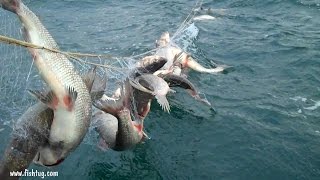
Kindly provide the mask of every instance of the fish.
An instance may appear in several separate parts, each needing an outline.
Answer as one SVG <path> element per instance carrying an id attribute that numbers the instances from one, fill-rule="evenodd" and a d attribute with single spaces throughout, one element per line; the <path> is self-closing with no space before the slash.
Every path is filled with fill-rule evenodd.
<path id="1" fill-rule="evenodd" d="M 10 172 L 15 171 L 23 171 L 28 168 L 33 161 L 39 157 L 38 153 L 45 147 L 49 146 L 49 140 L 50 130 L 54 116 L 54 111 L 40 101 L 34 105 L 28 108 L 15 123 L 13 131 L 10 140 L 2 157 L 0 164 L 0 179 L 15 179 L 19 177 L 10 177 Z M 90 90 L 95 83 L 100 84 L 104 82 L 99 79 L 95 73 L 95 67 L 87 73 L 82 76 L 82 77 L 86 83 L 88 89 Z M 99 99 L 102 97 L 96 94 L 102 94 L 98 91 L 104 91 L 104 89 L 95 88 L 97 89 L 92 89 L 92 93 L 95 94 L 94 98 Z"/>
<path id="2" fill-rule="evenodd" d="M 131 73 L 130 78 L 130 84 L 134 87 L 133 90 L 134 106 L 137 113 L 136 114 L 137 118 L 141 119 L 145 119 L 150 110 L 151 103 L 152 99 L 156 97 L 159 103 L 165 111 L 170 112 L 169 104 L 165 97 L 161 96 L 161 93 L 165 95 L 167 90 L 173 92 L 166 84 L 162 79 L 157 77 L 152 74 L 158 71 L 169 61 L 167 59 L 156 55 L 152 56 L 145 56 L 142 60 L 138 62 L 138 66 L 135 68 L 137 69 L 132 71 L 137 73 Z M 146 75 L 150 73 L 152 75 Z M 148 79 L 144 79 L 145 76 Z M 143 84 L 139 82 L 141 80 Z M 149 83 L 146 81 L 150 81 Z M 154 90 L 154 92 L 151 91 Z"/>
<path id="3" fill-rule="evenodd" d="M 212 106 L 210 102 L 206 99 L 201 98 L 199 93 L 196 89 L 192 82 L 187 79 L 187 78 L 177 75 L 171 74 L 166 74 L 168 75 L 159 76 L 162 78 L 168 83 L 169 87 L 180 87 L 186 89 L 192 97 L 201 102 L 202 102 L 207 105 L 211 107 Z"/>
<path id="4" fill-rule="evenodd" d="M 166 58 L 155 55 L 151 55 L 153 56 L 147 56 L 143 58 L 139 61 L 137 62 L 136 67 L 134 71 L 134 72 L 138 72 L 139 74 L 148 73 L 153 73 L 161 68 L 167 63 L 167 59 Z M 137 73 L 136 76 L 138 76 Z"/>
<path id="5" fill-rule="evenodd" d="M 126 111 L 130 108 L 134 113 L 135 119 L 139 119 L 139 123 L 131 122 L 137 126 L 144 123 L 143 121 L 149 112 L 150 108 L 151 101 L 155 97 L 149 93 L 144 92 L 130 87 L 129 89 L 127 86 L 127 90 L 132 91 L 132 95 L 126 95 L 131 97 L 127 101 L 131 101 L 131 106 L 127 104 L 126 108 L 127 110 L 121 113 L 120 114 L 121 108 L 115 109 L 114 107 L 122 107 L 123 105 L 120 100 L 121 96 L 122 88 L 118 88 L 112 96 L 113 97 L 108 97 L 107 95 L 103 95 L 100 103 L 96 103 L 101 107 L 95 111 L 92 118 L 92 123 L 99 135 L 99 143 L 98 147 L 103 150 L 112 149 L 120 150 L 125 150 L 137 143 L 141 142 L 140 134 L 133 130 L 128 130 L 123 132 L 122 134 L 125 134 L 125 132 L 132 132 L 136 138 L 135 140 L 127 140 L 127 138 L 123 138 L 117 139 L 118 125 L 118 121 L 117 114 L 128 121 L 123 121 L 128 123 L 130 119 L 129 114 L 131 115 L 131 112 Z M 146 56 L 139 61 L 136 65 L 136 69 L 133 70 L 129 75 L 131 79 L 133 79 L 145 73 L 153 73 L 162 67 L 167 61 L 166 59 L 158 56 Z M 127 141 L 127 143 L 118 143 L 118 146 L 116 147 L 116 141 Z M 149 138 L 147 134 L 142 131 L 144 137 Z M 124 127 L 133 126 L 129 122 L 129 125 L 119 127 Z M 129 81 L 125 81 L 122 86 L 123 86 Z M 128 141 L 132 143 L 129 145 Z M 119 145 L 120 144 L 127 144 L 125 145 Z M 104 109 L 104 111 L 100 110 L 100 109 Z M 108 107 L 113 106 L 113 108 Z M 120 121 L 124 119 L 119 119 Z M 138 132 L 140 132 L 139 128 Z"/>
<path id="6" fill-rule="evenodd" d="M 229 68 L 229 66 L 225 65 L 217 65 L 216 64 L 214 68 L 206 68 L 204 67 L 200 64 L 190 55 L 184 51 L 172 42 L 171 41 L 170 37 L 169 32 L 164 32 L 161 36 L 159 40 L 156 41 L 156 44 L 157 50 L 155 54 L 156 55 L 164 58 L 167 59 L 167 63 L 158 71 L 154 73 L 155 75 L 162 74 L 168 74 L 173 73 L 174 69 L 176 69 L 176 73 L 174 74 L 178 74 L 182 72 L 179 69 L 191 69 L 198 72 L 205 73 L 216 74 L 225 71 L 225 69 Z"/>
<path id="7" fill-rule="evenodd" d="M 132 98 L 132 88 L 130 85 L 128 77 L 123 83 L 121 87 L 121 94 L 119 99 L 114 99 L 110 100 L 109 98 L 103 99 L 98 100 L 93 103 L 95 107 L 113 116 L 117 119 L 117 123 L 118 127 L 117 131 L 114 145 L 110 146 L 113 150 L 118 151 L 122 151 L 127 150 L 133 147 L 140 142 L 144 136 L 143 129 L 143 120 L 139 119 L 132 119 L 131 116 L 135 117 L 132 113 L 131 96 Z M 105 124 L 97 128 L 98 134 L 99 132 L 102 139 L 104 139 L 106 144 L 110 143 L 110 138 L 109 133 L 106 137 L 105 135 L 107 132 L 109 127 L 108 120 L 99 121 Z M 114 138 L 111 133 L 111 140 Z M 107 116 L 102 114 L 100 116 Z"/>
<path id="8" fill-rule="evenodd" d="M 137 78 L 137 77 L 147 73 L 151 73 L 151 74 L 163 67 L 163 66 L 167 61 L 168 60 L 164 58 L 159 56 L 152 55 L 150 56 L 146 56 L 136 63 L 135 69 L 130 73 L 129 74 L 129 79 L 133 79 Z M 147 114 L 148 114 L 150 107 L 150 102 L 154 97 L 155 96 L 150 94 L 150 91 L 144 92 L 134 89 L 132 89 L 133 93 L 133 97 L 135 100 L 135 104 L 140 112 L 138 112 L 138 115 L 140 119 L 144 119 Z M 121 95 L 120 90 L 122 88 L 118 88 L 112 96 L 113 97 L 109 97 L 105 95 L 104 95 L 102 99 L 107 100 L 111 100 L 115 101 L 115 100 L 119 99 L 120 95 Z M 140 86 L 140 89 L 145 87 Z"/>
<path id="9" fill-rule="evenodd" d="M 47 143 L 41 147 L 34 158 L 33 162 L 38 165 L 47 166 L 54 166 L 59 165 L 62 161 L 63 163 L 64 159 L 59 159 L 59 155 L 62 151 L 63 147 L 59 146 L 55 146 L 55 147 L 50 146 L 50 143 Z M 96 67 L 91 68 L 86 74 L 82 75 L 82 78 L 85 83 L 87 88 L 90 92 L 91 97 L 93 102 L 94 101 L 101 98 L 102 98 L 103 95 L 106 87 L 106 80 L 105 75 L 102 79 L 99 75 L 96 74 Z M 57 162 L 53 164 L 49 163 L 52 162 Z"/>
<path id="10" fill-rule="evenodd" d="M 29 167 L 41 146 L 45 145 L 48 141 L 51 126 L 54 115 L 52 110 L 42 103 L 38 101 L 38 103 L 32 106 L 25 111 L 17 121 L 15 125 L 12 133 L 11 138 L 2 158 L 0 165 L 0 179 L 13 179 L 16 177 L 10 177 L 10 172 L 17 171 L 23 171 Z"/>
<path id="11" fill-rule="evenodd" d="M 166 81 L 165 81 L 161 78 L 155 75 L 151 74 L 144 74 L 140 76 L 139 76 L 134 79 L 130 80 L 130 84 L 135 88 L 140 91 L 148 93 L 153 96 L 157 99 L 157 101 L 164 111 L 169 112 L 170 112 L 170 106 L 168 101 L 166 97 L 166 95 L 170 92 L 174 93 L 175 91 L 171 89 L 168 85 Z"/>
<path id="12" fill-rule="evenodd" d="M 136 114 L 136 118 L 138 118 L 142 120 L 144 120 L 147 116 L 150 111 L 151 103 L 154 98 L 155 98 L 154 95 L 144 91 L 142 91 L 138 89 L 133 88 L 134 106 Z"/>
<path id="13" fill-rule="evenodd" d="M 166 65 L 167 59 L 164 58 L 159 56 L 152 55 L 150 56 L 146 56 L 139 61 L 135 64 L 135 68 L 128 74 L 129 79 L 133 79 L 143 74 L 149 73 L 153 73 L 162 68 L 165 63 Z M 110 97 L 106 95 L 103 96 L 103 99 L 114 100 L 119 99 L 119 98 L 121 94 L 121 89 L 120 87 L 116 89 L 114 94 Z"/>
<path id="14" fill-rule="evenodd" d="M 52 147 L 49 142 L 40 148 L 33 161 L 36 164 L 44 166 L 55 166 L 61 163 L 65 159 L 59 159 L 59 154 L 62 152 L 63 148 L 62 146 L 56 146 Z M 106 86 L 106 80 L 105 76 L 102 78 L 96 74 L 96 67 L 91 68 L 86 74 L 82 75 L 82 78 L 87 88 L 90 92 L 91 97 L 92 101 L 99 99 L 103 96 Z M 57 162 L 53 164 L 49 162 Z"/>
<path id="15" fill-rule="evenodd" d="M 59 159 L 54 162 L 48 162 L 43 165 L 51 165 L 63 160 L 70 152 L 76 149 L 83 139 L 89 127 L 92 113 L 91 98 L 85 84 L 73 65 L 64 54 L 50 52 L 43 49 L 36 49 L 28 48 L 28 49 L 32 56 L 35 64 L 41 76 L 52 91 L 52 93 L 46 94 L 40 91 L 32 91 L 32 94 L 54 111 L 54 119 L 52 123 L 49 137 L 50 149 L 58 148 L 63 150 L 59 154 Z M 53 49 L 59 49 L 58 45 L 48 31 L 43 25 L 37 16 L 25 5 L 19 0 L 1 0 L 0 3 L 3 9 L 10 11 L 16 14 L 21 22 L 24 29 L 22 29 L 25 40 L 30 43 L 40 46 Z M 41 158 L 46 159 L 46 157 Z"/>
<path id="16" fill-rule="evenodd" d="M 143 124 L 140 123 L 131 119 L 131 113 L 129 109 L 128 108 L 124 108 L 118 112 L 117 118 L 118 120 L 118 130 L 116 138 L 116 143 L 114 148 L 113 149 L 117 151 L 121 151 L 126 150 L 131 148 L 137 144 L 142 141 L 143 135 Z"/>
<path id="17" fill-rule="evenodd" d="M 220 15 L 225 15 L 227 10 L 228 9 L 216 9 L 209 7 L 209 8 L 201 6 L 200 8 L 195 9 L 195 12 L 197 12 L 197 14 L 204 15 L 211 15 L 215 14 Z"/>
<path id="18" fill-rule="evenodd" d="M 94 128 L 99 135 L 99 142 L 98 147 L 103 150 L 107 150 L 108 148 L 113 149 L 115 148 L 116 142 L 116 137 L 118 130 L 118 119 L 114 116 L 99 109 L 96 109 L 93 114 L 92 119 L 92 123 L 95 128 Z"/>
<path id="19" fill-rule="evenodd" d="M 212 16 L 208 15 L 199 15 L 201 16 L 197 16 L 192 19 L 195 21 L 210 20 L 215 20 L 216 18 Z"/>

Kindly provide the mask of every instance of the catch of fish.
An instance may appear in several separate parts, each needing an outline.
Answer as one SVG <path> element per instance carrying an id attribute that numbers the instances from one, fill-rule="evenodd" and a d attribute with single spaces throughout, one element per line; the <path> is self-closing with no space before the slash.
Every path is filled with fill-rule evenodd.
<path id="1" fill-rule="evenodd" d="M 106 96 L 105 91 L 107 78 L 97 75 L 95 67 L 82 77 L 77 70 L 65 55 L 41 49 L 28 48 L 31 55 L 30 60 L 33 60 L 42 78 L 48 87 L 44 90 L 30 90 L 30 94 L 36 97 L 40 101 L 32 106 L 17 120 L 8 145 L 0 164 L 0 179 L 10 179 L 9 172 L 27 169 L 32 162 L 42 166 L 55 166 L 61 163 L 79 146 L 87 132 L 90 125 L 94 126 L 100 138 L 99 147 L 104 150 L 111 149 L 117 151 L 122 151 L 130 149 L 148 137 L 144 131 L 144 121 L 150 111 L 152 100 L 155 98 L 164 111 L 170 113 L 170 104 L 167 95 L 176 92 L 170 88 L 177 87 L 185 89 L 193 98 L 211 107 L 211 103 L 205 99 L 200 97 L 198 90 L 187 78 L 186 70 L 189 69 L 204 73 L 216 74 L 224 71 L 229 66 L 219 65 L 213 68 L 206 68 L 201 65 L 189 54 L 173 43 L 168 32 L 164 32 L 156 43 L 157 50 L 153 55 L 144 57 L 136 63 L 135 67 L 112 97 Z M 0 0 L 0 4 L 3 9 L 16 14 L 22 24 L 25 41 L 40 46 L 53 49 L 59 49 L 58 45 L 36 15 L 20 0 Z"/>

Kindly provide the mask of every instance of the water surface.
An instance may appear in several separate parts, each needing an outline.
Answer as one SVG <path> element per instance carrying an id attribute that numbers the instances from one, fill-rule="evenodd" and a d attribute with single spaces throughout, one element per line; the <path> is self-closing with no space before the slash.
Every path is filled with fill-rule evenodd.
<path id="1" fill-rule="evenodd" d="M 216 108 L 216 114 L 207 107 L 196 101 L 181 90 L 170 96 L 172 110 L 170 114 L 164 113 L 157 104 L 153 103 L 151 112 L 146 120 L 146 130 L 152 139 L 127 152 L 102 152 L 97 149 L 93 141 L 87 140 L 59 166 L 49 169 L 59 172 L 59 179 L 229 179 L 320 179 L 320 109 L 318 108 L 320 100 L 319 85 L 320 51 L 320 2 L 316 0 L 248 0 L 216 0 L 204 2 L 204 6 L 213 8 L 215 20 L 194 22 L 199 31 L 198 37 L 187 47 L 200 63 L 210 67 L 212 61 L 233 66 L 233 70 L 226 74 L 213 75 L 190 72 L 190 79 Z M 154 47 L 154 42 L 164 31 L 175 32 L 180 24 L 193 7 L 195 1 L 146 0 L 108 1 L 97 0 L 33 1 L 28 0 L 26 4 L 37 14 L 55 38 L 62 49 L 72 51 L 115 54 L 121 56 L 129 56 L 147 51 Z M 0 60 L 0 71 L 2 75 L 0 79 L 0 130 L 1 143 L 0 153 L 2 153 L 10 136 L 12 122 L 31 104 L 32 98 L 25 92 L 26 88 L 36 88 L 40 82 L 35 69 L 28 73 L 31 66 L 30 56 L 24 49 L 0 44 L 0 51 L 3 56 Z M 19 32 L 20 26 L 15 16 L 0 10 L 0 33 L 22 38 Z M 29 168 L 45 171 L 49 170 L 33 165 Z"/>

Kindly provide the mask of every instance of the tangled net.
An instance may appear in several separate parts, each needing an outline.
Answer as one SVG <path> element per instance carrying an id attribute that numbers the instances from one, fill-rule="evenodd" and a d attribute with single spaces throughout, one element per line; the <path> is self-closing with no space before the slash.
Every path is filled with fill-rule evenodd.
<path id="1" fill-rule="evenodd" d="M 23 41 L 22 33 L 19 31 L 20 23 L 14 15 L 3 10 L 0 10 L 0 55 L 0 74 L 0 129 L 3 129 L 4 126 L 8 127 L 12 127 L 17 118 L 29 107 L 37 101 L 27 93 L 27 89 L 40 89 L 46 86 L 38 73 L 38 70 L 34 67 L 32 59 L 26 47 L 40 48 L 59 53 L 65 54 L 69 59 L 73 61 L 76 68 L 81 73 L 88 71 L 93 64 L 99 67 L 98 72 L 101 75 L 106 75 L 108 78 L 108 86 L 106 94 L 112 94 L 117 86 L 110 86 L 110 84 L 116 84 L 124 80 L 127 76 L 129 72 L 133 69 L 136 62 L 145 56 L 150 55 L 157 50 L 153 49 L 147 52 L 129 57 L 118 57 L 107 54 L 94 54 L 82 53 L 66 52 L 62 50 L 48 49 L 45 47 L 39 47 Z M 172 37 L 172 42 L 185 50 L 192 47 L 193 41 L 197 36 L 199 31 L 197 27 L 193 24 L 192 19 L 196 13 L 195 9 L 200 7 L 202 5 L 202 1 L 198 0 L 191 12 L 179 27 Z M 109 87 L 115 87 L 113 89 Z"/>

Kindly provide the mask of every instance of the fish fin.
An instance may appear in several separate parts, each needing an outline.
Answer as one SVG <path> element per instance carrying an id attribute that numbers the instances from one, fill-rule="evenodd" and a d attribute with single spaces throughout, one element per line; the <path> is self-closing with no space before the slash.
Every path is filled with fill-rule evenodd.
<path id="1" fill-rule="evenodd" d="M 142 130 L 143 136 L 143 137 L 149 139 L 150 140 L 151 139 L 144 130 L 143 132 Z"/>
<path id="2" fill-rule="evenodd" d="M 214 68 L 206 68 L 204 67 L 200 64 L 194 59 L 190 56 L 187 58 L 187 62 L 184 64 L 188 67 L 198 72 L 214 74 L 216 74 L 220 72 L 223 72 L 225 68 L 226 67 L 218 65 Z"/>
<path id="3" fill-rule="evenodd" d="M 98 144 L 97 145 L 98 148 L 104 152 L 106 152 L 109 148 L 108 144 L 106 143 L 104 139 L 100 137 L 99 140 Z"/>
<path id="4" fill-rule="evenodd" d="M 68 93 L 68 94 L 70 97 L 73 104 L 76 100 L 78 95 L 78 92 L 73 88 L 75 87 L 67 86 L 66 89 Z"/>
<path id="5" fill-rule="evenodd" d="M 166 97 L 167 96 L 155 96 L 158 102 L 164 111 L 165 111 L 169 113 L 170 113 L 170 106 L 168 101 Z"/>
<path id="6" fill-rule="evenodd" d="M 99 76 L 98 75 L 95 79 L 93 88 L 92 89 L 91 94 L 92 100 L 96 100 L 102 98 L 103 94 L 104 95 L 106 87 L 107 80 L 106 76 L 103 76 L 102 78 Z"/>
<path id="7" fill-rule="evenodd" d="M 46 105 L 50 108 L 54 108 L 56 102 L 54 101 L 56 101 L 56 97 L 53 92 L 54 91 L 45 92 L 47 91 L 32 90 L 28 90 L 29 94 L 30 94 L 35 97 L 40 101 Z"/>
<path id="8" fill-rule="evenodd" d="M 95 87 L 94 91 L 105 91 L 107 82 L 107 77 L 105 75 L 102 77 L 101 77 L 97 75 L 97 77 L 95 79 L 95 84 L 97 84 L 97 87 Z"/>
<path id="9" fill-rule="evenodd" d="M 62 102 L 69 112 L 70 111 L 73 109 L 73 108 L 78 95 L 77 91 L 73 88 L 75 87 L 67 86 L 66 85 L 65 89 L 67 93 L 67 95 L 63 97 L 63 102 Z"/>
<path id="10" fill-rule="evenodd" d="M 92 88 L 93 84 L 95 80 L 96 72 L 96 66 L 95 66 L 89 70 L 86 74 L 82 75 L 82 78 L 84 82 L 85 83 L 87 88 L 89 91 L 90 92 Z"/>
<path id="11" fill-rule="evenodd" d="M 172 89 L 168 89 L 170 90 L 168 92 L 172 93 L 176 93 L 176 91 Z"/>
<path id="12" fill-rule="evenodd" d="M 225 71 L 226 67 L 221 65 L 220 67 L 220 65 L 214 68 L 210 69 L 209 69 L 208 73 L 214 74 Z"/>
<path id="13" fill-rule="evenodd" d="M 100 99 L 101 99 L 104 94 L 104 91 L 99 91 L 97 92 L 92 92 L 90 93 L 92 101 L 94 101 Z"/>
<path id="14" fill-rule="evenodd" d="M 93 105 L 97 108 L 105 112 L 115 116 L 118 110 L 123 106 L 123 102 L 120 100 L 116 100 L 109 98 L 111 99 L 102 98 L 104 99 L 100 99 L 93 102 Z"/>
<path id="15" fill-rule="evenodd" d="M 211 107 L 212 106 L 210 102 L 206 99 L 204 98 L 199 98 L 201 97 L 197 95 L 192 97 L 196 98 L 195 99 Z"/>
<path id="16" fill-rule="evenodd" d="M 198 93 L 198 92 L 194 90 L 188 89 L 187 91 L 190 95 L 191 96 L 198 101 L 199 101 L 209 106 L 210 107 L 212 107 L 211 103 L 209 102 L 205 96 L 205 94 L 201 93 L 203 97 L 200 97 L 200 93 Z"/>
<path id="17" fill-rule="evenodd" d="M 173 62 L 176 63 L 178 62 L 178 65 L 182 60 L 182 59 L 184 51 L 181 51 L 181 52 L 175 55 L 173 59 Z"/>

